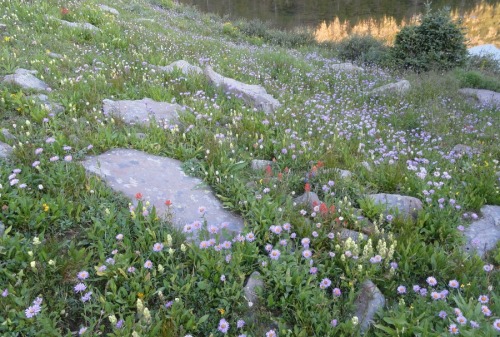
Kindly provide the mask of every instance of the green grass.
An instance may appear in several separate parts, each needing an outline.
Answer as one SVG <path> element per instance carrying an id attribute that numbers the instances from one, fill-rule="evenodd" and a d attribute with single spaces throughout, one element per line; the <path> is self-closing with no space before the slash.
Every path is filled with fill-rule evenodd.
<path id="1" fill-rule="evenodd" d="M 63 105 L 66 112 L 52 116 L 18 87 L 0 84 L 0 127 L 9 130 L 15 140 L 0 134 L 0 140 L 14 147 L 11 158 L 0 161 L 0 220 L 5 228 L 0 245 L 0 336 L 70 336 L 74 334 L 116 336 L 224 336 L 217 328 L 224 318 L 230 325 L 228 336 L 270 336 L 273 329 L 278 336 L 357 336 L 361 333 L 353 312 L 362 282 L 370 278 L 386 297 L 386 304 L 364 336 L 444 336 L 456 321 L 455 307 L 481 328 L 458 325 L 463 336 L 495 336 L 494 322 L 500 318 L 498 246 L 483 259 L 462 253 L 465 240 L 459 226 L 467 226 L 484 205 L 500 205 L 498 111 L 473 105 L 457 93 L 463 85 L 498 91 L 497 65 L 474 59 L 463 69 L 417 74 L 368 66 L 360 74 L 333 73 L 328 67 L 341 57 L 338 46 L 316 44 L 308 35 L 273 31 L 258 22 L 229 22 L 168 1 L 141 0 L 106 2 L 120 11 L 118 18 L 99 10 L 98 1 L 24 1 L 0 0 L 6 30 L 0 38 L 0 77 L 12 73 L 17 68 L 33 69 L 53 89 L 48 96 Z M 129 148 L 179 159 L 188 174 L 199 177 L 214 190 L 225 207 L 241 215 L 245 222 L 244 236 L 252 232 L 256 240 L 232 243 L 231 250 L 201 249 L 141 200 L 132 208 L 127 199 L 108 188 L 101 179 L 87 175 L 78 161 L 114 148 Z M 202 75 L 163 74 L 153 70 L 151 65 L 167 65 L 182 58 L 195 65 L 210 64 L 218 73 L 251 84 L 260 84 L 284 106 L 267 115 L 212 87 Z M 187 106 L 175 130 L 130 125 L 101 112 L 103 99 L 141 99 L 145 97 Z M 396 193 L 420 198 L 425 206 L 415 221 L 398 218 L 389 222 L 387 214 L 364 198 L 367 193 Z M 371 97 L 363 93 L 402 77 L 413 85 L 406 97 Z M 356 207 L 374 224 L 369 239 L 356 242 L 339 238 L 341 228 L 360 230 Z M 266 283 L 251 307 L 242 289 L 253 271 L 259 271 Z M 101 31 L 95 34 L 63 27 L 49 16 L 96 24 Z M 322 202 L 315 211 L 293 201 L 308 188 L 317 193 Z M 481 150 L 478 155 L 453 157 L 449 151 L 459 143 Z M 249 163 L 254 159 L 275 160 L 269 170 L 252 171 Z M 43 298 L 40 313 L 29 319 L 25 312 L 37 297 Z M 351 170 L 354 176 L 343 181 L 334 168 Z M 444 300 L 431 300 L 431 292 L 450 291 Z M 415 284 L 429 291 L 425 297 L 411 290 Z M 49 51 L 65 55 L 61 60 L 49 58 Z M 439 283 L 433 288 L 425 280 L 432 275 Z M 281 251 L 277 261 L 269 257 L 272 249 Z M 84 283 L 86 291 L 75 293 L 77 283 Z M 198 241 L 209 240 L 207 230 L 203 230 Z M 487 294 L 490 302 L 482 304 L 476 299 Z M 332 282 L 326 289 L 319 287 L 324 278 Z M 460 282 L 457 290 L 448 285 L 450 279 Z M 87 279 L 76 278 L 82 270 L 90 273 Z M 280 235 L 271 232 L 272 226 L 282 226 Z M 163 244 L 162 252 L 153 252 L 154 244 Z M 486 305 L 491 315 L 483 315 L 481 305 Z M 492 264 L 494 271 L 486 272 L 482 266 Z M 91 291 L 90 300 L 82 302 L 82 296 Z M 398 286 L 406 286 L 406 293 L 398 294 Z M 311 240 L 309 248 L 301 241 L 307 237 Z M 438 316 L 440 310 L 447 313 L 445 320 Z M 240 318 L 247 324 L 236 328 Z M 218 244 L 228 238 L 216 236 Z M 148 259 L 154 267 L 145 268 Z"/>

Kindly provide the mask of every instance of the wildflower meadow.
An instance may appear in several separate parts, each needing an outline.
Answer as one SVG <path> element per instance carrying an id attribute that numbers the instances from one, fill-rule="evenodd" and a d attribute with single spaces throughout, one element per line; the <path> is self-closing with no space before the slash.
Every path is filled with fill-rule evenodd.
<path id="1" fill-rule="evenodd" d="M 500 65 L 488 58 L 470 58 L 460 69 L 438 70 L 422 73 L 371 64 L 341 67 L 337 44 L 317 43 L 304 35 L 270 30 L 266 39 L 242 30 L 240 24 L 165 0 L 29 0 L 0 0 L 0 154 L 0 336 L 164 336 L 168 337 L 389 336 L 500 336 L 500 244 L 489 240 L 498 235 L 500 198 L 500 110 L 493 104 L 481 104 L 459 93 L 469 72 L 498 85 Z M 207 65 L 227 78 L 250 85 L 251 93 L 277 100 L 272 110 L 253 103 L 252 97 L 214 85 L 203 72 Z M 116 110 L 142 106 L 151 113 L 159 103 L 178 108 L 171 120 L 161 123 L 153 118 L 130 122 L 122 115 L 102 109 L 112 101 Z M 166 157 L 180 164 L 173 183 L 196 178 L 194 188 L 161 194 L 164 181 L 175 174 L 165 169 L 143 169 L 163 162 Z M 133 178 L 115 177 L 102 156 L 118 149 L 140 151 L 147 159 L 128 158 L 112 167 L 121 172 L 139 167 Z M 408 209 L 386 207 L 371 196 L 383 194 L 413 201 Z M 373 89 L 405 79 L 412 85 L 405 93 L 372 94 Z M 213 195 L 219 204 L 200 203 L 193 194 L 201 189 L 200 195 Z M 194 70 L 164 68 L 178 60 L 187 60 Z M 471 225 L 497 223 L 485 231 L 471 232 Z M 213 214 L 224 211 L 232 216 L 214 223 Z M 86 161 L 97 158 L 91 173 Z"/>

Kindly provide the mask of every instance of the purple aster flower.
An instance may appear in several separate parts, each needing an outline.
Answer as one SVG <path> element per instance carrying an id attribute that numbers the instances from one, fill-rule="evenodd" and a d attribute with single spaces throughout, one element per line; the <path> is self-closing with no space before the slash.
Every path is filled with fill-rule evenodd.
<path id="1" fill-rule="evenodd" d="M 237 321 L 237 328 L 243 328 L 244 324 L 245 326 L 245 321 L 240 319 L 240 320 Z"/>
<path id="2" fill-rule="evenodd" d="M 81 271 L 77 274 L 77 278 L 81 280 L 84 280 L 88 278 L 89 277 L 89 273 L 86 271 Z"/>
<path id="3" fill-rule="evenodd" d="M 334 288 L 332 292 L 335 297 L 337 297 L 341 296 L 342 293 L 340 289 L 338 288 Z"/>
<path id="4" fill-rule="evenodd" d="M 274 250 L 271 251 L 269 255 L 271 259 L 276 260 L 278 260 L 281 254 L 279 250 L 274 249 Z"/>
<path id="5" fill-rule="evenodd" d="M 164 246 L 163 244 L 158 242 L 159 243 L 155 243 L 153 246 L 153 250 L 154 252 L 158 252 L 163 251 L 161 250 L 165 247 Z"/>
<path id="6" fill-rule="evenodd" d="M 498 331 L 500 331 L 500 319 L 496 319 L 493 324 L 494 329 Z"/>
<path id="7" fill-rule="evenodd" d="M 320 286 L 321 289 L 325 289 L 329 287 L 330 287 L 331 283 L 331 280 L 327 278 L 325 278 L 321 281 Z"/>
<path id="8" fill-rule="evenodd" d="M 92 292 L 91 291 L 87 292 L 84 296 L 81 297 L 82 302 L 86 302 L 90 300 L 91 298 Z"/>
<path id="9" fill-rule="evenodd" d="M 266 337 L 277 337 L 277 335 L 275 331 L 276 330 L 271 330 L 267 332 L 266 333 Z"/>
<path id="10" fill-rule="evenodd" d="M 144 268 L 148 269 L 152 269 L 153 267 L 153 263 L 149 260 L 147 260 L 144 264 Z"/>
<path id="11" fill-rule="evenodd" d="M 2 297 L 6 297 L 10 294 L 9 293 L 8 289 L 4 289 L 2 293 Z"/>
<path id="12" fill-rule="evenodd" d="M 432 276 L 431 276 L 427 278 L 426 281 L 430 286 L 435 286 L 437 284 L 437 280 Z"/>
<path id="13" fill-rule="evenodd" d="M 123 327 L 124 321 L 125 320 L 121 319 L 116 323 L 115 327 L 116 325 L 116 328 L 121 329 Z"/>
<path id="14" fill-rule="evenodd" d="M 87 330 L 89 328 L 85 327 L 84 327 L 80 328 L 80 329 L 78 333 L 79 335 L 83 335 Z"/>
<path id="15" fill-rule="evenodd" d="M 78 283 L 74 288 L 75 293 L 84 292 L 87 288 L 85 284 L 83 283 Z"/>
<path id="16" fill-rule="evenodd" d="M 31 306 L 30 306 L 25 310 L 25 314 L 27 318 L 31 318 L 37 315 L 38 315 L 41 310 L 41 309 L 40 305 L 35 304 Z"/>
<path id="17" fill-rule="evenodd" d="M 445 319 L 447 317 L 447 313 L 446 312 L 442 310 L 443 311 L 440 311 L 438 315 L 440 318 Z"/>
<path id="18" fill-rule="evenodd" d="M 401 285 L 399 286 L 398 286 L 397 290 L 398 294 L 405 294 L 406 292 L 406 287 Z"/>
<path id="19" fill-rule="evenodd" d="M 462 315 L 461 315 L 457 317 L 457 322 L 461 325 L 465 325 L 467 323 L 467 319 Z"/>
<path id="20" fill-rule="evenodd" d="M 458 334 L 459 332 L 459 330 L 457 326 L 455 325 L 457 324 L 451 324 L 449 327 L 449 332 L 452 334 Z"/>
<path id="21" fill-rule="evenodd" d="M 218 330 L 220 331 L 224 334 L 226 334 L 229 329 L 229 323 L 223 318 L 219 321 Z"/>
<path id="22" fill-rule="evenodd" d="M 474 321 L 470 321 L 470 324 L 472 328 L 479 328 L 479 324 L 478 323 Z"/>
<path id="23" fill-rule="evenodd" d="M 332 319 L 334 320 L 331 320 L 330 324 L 332 327 L 336 327 L 338 324 L 338 323 L 337 319 Z"/>
<path id="24" fill-rule="evenodd" d="M 420 287 L 419 285 L 413 285 L 413 291 L 415 292 L 419 292 L 421 288 Z"/>
<path id="25" fill-rule="evenodd" d="M 449 287 L 457 289 L 455 288 L 459 288 L 459 282 L 456 280 L 450 280 L 448 286 L 449 284 Z"/>
<path id="26" fill-rule="evenodd" d="M 480 295 L 478 299 L 479 302 L 483 304 L 485 304 L 489 302 L 489 297 L 486 295 Z"/>
<path id="27" fill-rule="evenodd" d="M 165 307 L 166 309 L 170 308 L 173 304 L 173 301 L 167 301 L 169 302 L 165 303 Z"/>

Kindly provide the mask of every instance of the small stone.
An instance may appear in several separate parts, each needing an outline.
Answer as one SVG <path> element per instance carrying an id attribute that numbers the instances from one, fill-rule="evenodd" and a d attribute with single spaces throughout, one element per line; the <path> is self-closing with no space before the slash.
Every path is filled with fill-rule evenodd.
<path id="1" fill-rule="evenodd" d="M 334 64 L 330 65 L 330 69 L 334 71 L 349 72 L 363 72 L 364 70 L 363 68 L 356 66 L 351 63 L 342 63 L 340 64 Z"/>
<path id="2" fill-rule="evenodd" d="M 118 16 L 119 14 L 118 10 L 116 10 L 116 9 L 103 4 L 99 4 L 98 6 L 102 11 L 107 12 L 114 15 Z"/>
<path id="3" fill-rule="evenodd" d="M 2 23 L 0 23 L 0 32 L 6 32 L 7 30 L 7 25 Z"/>
<path id="4" fill-rule="evenodd" d="M 465 229 L 464 234 L 467 240 L 465 248 L 466 252 L 471 252 L 475 251 L 480 257 L 484 257 L 488 251 L 496 247 L 497 243 L 500 239 L 500 206 L 485 205 L 481 209 L 482 218 L 475 221 L 468 227 Z"/>
<path id="5" fill-rule="evenodd" d="M 397 211 L 399 215 L 406 219 L 413 218 L 417 217 L 418 213 L 423 207 L 422 203 L 419 199 L 412 197 L 408 196 L 404 196 L 396 194 L 391 194 L 381 193 L 379 194 L 372 194 L 368 195 L 368 198 L 372 199 L 375 205 L 379 205 L 385 207 L 385 213 L 389 213 L 392 211 Z"/>
<path id="6" fill-rule="evenodd" d="M 38 102 L 42 105 L 44 109 L 50 113 L 56 114 L 61 113 L 65 111 L 64 107 L 61 104 L 50 101 L 47 95 L 41 94 L 37 94 L 39 95 L 34 95 L 28 96 L 28 99 L 33 100 L 36 102 Z"/>
<path id="7" fill-rule="evenodd" d="M 203 71 L 200 67 L 191 65 L 189 62 L 183 60 L 179 60 L 174 62 L 167 66 L 161 66 L 155 67 L 159 70 L 167 73 L 171 73 L 175 71 L 176 70 L 180 70 L 184 75 L 197 74 L 201 74 L 204 72 Z"/>
<path id="8" fill-rule="evenodd" d="M 496 107 L 500 108 L 500 93 L 498 92 L 488 90 L 480 89 L 467 88 L 463 88 L 458 91 L 465 96 L 475 98 L 482 106 L 489 106 Z"/>
<path id="9" fill-rule="evenodd" d="M 385 297 L 377 287 L 371 280 L 367 280 L 362 283 L 359 294 L 354 304 L 356 309 L 355 312 L 355 316 L 357 316 L 360 327 L 361 333 L 365 332 L 373 321 L 373 319 L 377 311 L 383 309 L 385 302 Z"/>
<path id="10" fill-rule="evenodd" d="M 395 83 L 391 83 L 374 89 L 367 94 L 372 95 L 396 94 L 404 94 L 410 90 L 411 86 L 409 81 L 405 80 L 401 80 L 401 81 Z"/>
<path id="11" fill-rule="evenodd" d="M 70 22 L 65 20 L 61 20 L 53 17 L 50 18 L 58 22 L 62 25 L 71 28 L 87 30 L 94 32 L 100 32 L 100 29 L 95 26 L 91 24 L 86 22 L 82 23 L 78 22 Z"/>
<path id="12" fill-rule="evenodd" d="M 255 159 L 251 161 L 251 166 L 252 170 L 259 171 L 257 170 L 262 170 L 266 169 L 268 165 L 272 166 L 273 164 L 273 162 L 268 160 L 265 160 Z"/>
<path id="13" fill-rule="evenodd" d="M 272 113 L 282 105 L 276 99 L 266 92 L 266 91 L 261 85 L 249 85 L 230 78 L 225 77 L 217 73 L 208 65 L 205 69 L 204 73 L 208 80 L 216 87 L 221 88 L 225 91 L 240 97 L 248 104 L 267 113 Z"/>
<path id="14" fill-rule="evenodd" d="M 10 75 L 6 75 L 3 80 L 4 83 L 8 83 L 13 84 L 19 86 L 23 89 L 41 91 L 49 91 L 50 89 L 46 83 L 34 76 L 38 72 L 34 70 L 29 70 L 21 68 L 17 68 L 15 73 Z"/>
<path id="15" fill-rule="evenodd" d="M 244 295 L 248 303 L 249 301 L 253 305 L 258 305 L 259 299 L 259 295 L 264 289 L 264 283 L 263 279 L 261 275 L 258 271 L 254 271 L 250 276 L 244 288 Z"/>
<path id="16" fill-rule="evenodd" d="M 474 154 L 479 154 L 482 152 L 481 151 L 475 148 L 473 148 L 470 146 L 462 144 L 456 144 L 451 151 L 456 155 L 462 156 L 464 155 L 468 155 L 470 156 Z"/>
<path id="17" fill-rule="evenodd" d="M 1 142 L 0 143 L 0 159 L 5 159 L 9 157 L 13 150 L 11 146 L 5 143 Z"/>
<path id="18" fill-rule="evenodd" d="M 304 205 L 308 207 L 311 211 L 314 207 L 314 206 L 322 204 L 318 196 L 315 192 L 306 192 L 300 196 L 296 197 L 293 201 L 298 205 Z"/>
<path id="19" fill-rule="evenodd" d="M 14 140 L 17 138 L 13 135 L 12 135 L 8 129 L 3 128 L 1 131 L 1 132 L 5 138 L 10 140 Z"/>
<path id="20" fill-rule="evenodd" d="M 112 115 L 123 119 L 125 123 L 133 125 L 136 124 L 148 125 L 153 118 L 159 125 L 166 126 L 176 124 L 178 121 L 178 113 L 186 109 L 178 104 L 173 104 L 165 102 L 158 102 L 149 98 L 145 98 L 141 100 L 127 100 L 115 101 L 108 99 L 103 99 L 103 111 L 104 115 Z"/>
<path id="21" fill-rule="evenodd" d="M 142 140 L 146 139 L 147 135 L 146 137 L 146 134 L 142 133 L 136 133 L 135 135 L 138 139 Z"/>
<path id="22" fill-rule="evenodd" d="M 57 59 L 61 59 L 64 57 L 60 54 L 59 54 L 53 52 L 49 52 L 48 55 L 50 58 Z"/>
<path id="23" fill-rule="evenodd" d="M 353 241 L 358 242 L 361 237 L 363 241 L 366 241 L 368 239 L 367 235 L 364 234 L 356 231 L 344 228 L 340 230 L 340 237 L 342 240 L 346 240 L 347 238 L 351 238 Z"/>
<path id="24" fill-rule="evenodd" d="M 339 172 L 339 177 L 342 179 L 347 179 L 352 177 L 352 172 L 347 170 L 337 169 L 338 174 Z"/>

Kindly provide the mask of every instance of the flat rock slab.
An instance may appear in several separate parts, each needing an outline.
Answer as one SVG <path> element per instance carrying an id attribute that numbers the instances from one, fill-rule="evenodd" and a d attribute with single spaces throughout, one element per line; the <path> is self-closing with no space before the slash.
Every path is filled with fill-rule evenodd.
<path id="1" fill-rule="evenodd" d="M 5 159 L 11 154 L 13 149 L 12 148 L 11 146 L 2 142 L 0 142 L 0 159 Z"/>
<path id="2" fill-rule="evenodd" d="M 464 88 L 459 90 L 460 93 L 468 97 L 472 97 L 478 101 L 481 105 L 490 106 L 500 107 L 500 93 L 488 90 L 480 89 Z"/>
<path id="3" fill-rule="evenodd" d="M 216 87 L 221 88 L 225 91 L 242 98 L 247 104 L 256 108 L 262 110 L 266 113 L 271 113 L 281 106 L 280 102 L 266 92 L 265 88 L 259 85 L 254 85 L 246 84 L 230 78 L 225 77 L 217 73 L 208 65 L 205 69 L 204 73 L 208 80 Z"/>
<path id="4" fill-rule="evenodd" d="M 36 70 L 29 70 L 21 68 L 17 68 L 15 73 L 10 75 L 6 75 L 3 80 L 4 83 L 8 83 L 16 85 L 23 89 L 41 91 L 49 91 L 50 89 L 48 85 L 43 81 L 34 76 L 37 72 Z"/>
<path id="5" fill-rule="evenodd" d="M 116 9 L 103 4 L 99 4 L 98 7 L 103 11 L 112 14 L 116 16 L 120 15 L 119 14 L 118 10 L 116 10 Z"/>
<path id="6" fill-rule="evenodd" d="M 228 230 L 237 233 L 241 232 L 243 228 L 243 220 L 239 217 L 223 208 L 220 202 L 209 188 L 203 185 L 203 181 L 197 178 L 187 176 L 182 170 L 180 161 L 169 158 L 151 155 L 140 151 L 127 149 L 115 149 L 94 157 L 90 157 L 81 163 L 87 171 L 94 173 L 103 178 L 106 183 L 113 189 L 124 194 L 134 201 L 137 193 L 141 193 L 144 200 L 149 201 L 156 209 L 158 215 L 166 215 L 167 208 L 165 204 L 166 199 L 171 201 L 170 211 L 172 212 L 174 224 L 180 228 L 197 220 L 202 220 L 199 211 L 200 206 L 206 208 L 205 218 L 209 225 L 219 225 L 226 222 Z"/>
<path id="7" fill-rule="evenodd" d="M 256 171 L 263 170 L 267 168 L 267 166 L 273 166 L 274 163 L 273 162 L 268 160 L 255 159 L 251 161 L 251 168 Z"/>
<path id="8" fill-rule="evenodd" d="M 145 98 L 141 100 L 125 100 L 115 101 L 108 99 L 103 99 L 103 113 L 106 115 L 113 115 L 123 119 L 125 123 L 133 125 L 138 124 L 149 125 L 153 119 L 159 124 L 163 126 L 174 124 L 176 124 L 178 119 L 178 112 L 185 110 L 181 105 L 164 102 L 158 102 L 149 98 Z"/>
<path id="9" fill-rule="evenodd" d="M 496 247 L 497 242 L 500 240 L 500 206 L 496 206 L 486 205 L 481 208 L 482 218 L 474 222 L 468 227 L 466 228 L 464 232 L 467 242 L 465 247 L 466 251 L 471 252 L 476 251 L 480 257 L 484 257 L 486 252 Z"/>
<path id="10" fill-rule="evenodd" d="M 377 311 L 383 308 L 385 304 L 385 298 L 381 292 L 371 280 L 367 280 L 362 283 L 360 291 L 358 297 L 355 301 L 355 306 L 356 310 L 354 315 L 358 317 L 361 333 L 362 332 L 366 331 L 369 326 L 372 322 L 375 315 Z"/>
<path id="11" fill-rule="evenodd" d="M 395 94 L 400 94 L 398 95 L 404 94 L 408 91 L 410 90 L 411 86 L 409 81 L 405 80 L 402 80 L 395 83 L 390 83 L 374 89 L 369 92 L 369 95 L 374 95 Z"/>
<path id="12" fill-rule="evenodd" d="M 363 68 L 356 66 L 351 63 L 342 63 L 340 64 L 334 64 L 330 65 L 330 69 L 334 71 L 349 72 L 363 72 L 364 70 Z"/>
<path id="13" fill-rule="evenodd" d="M 49 100 L 48 96 L 43 94 L 40 94 L 36 95 L 32 95 L 27 98 L 30 99 L 43 105 L 43 108 L 49 112 L 50 113 L 56 114 L 64 112 L 64 107 L 60 104 Z"/>
<path id="14" fill-rule="evenodd" d="M 70 28 L 81 29 L 90 31 L 95 32 L 100 32 L 100 29 L 93 25 L 89 23 L 85 22 L 84 23 L 78 22 L 72 22 L 55 18 L 51 18 L 54 20 L 58 22 L 62 25 Z"/>
<path id="15" fill-rule="evenodd" d="M 306 207 L 310 210 L 312 211 L 313 210 L 315 206 L 319 206 L 321 203 L 321 201 L 318 196 L 315 192 L 305 192 L 305 193 L 293 199 L 293 202 L 297 204 L 297 205 L 301 205 Z"/>
<path id="16" fill-rule="evenodd" d="M 179 60 L 172 63 L 167 66 L 158 66 L 155 68 L 162 72 L 171 73 L 177 70 L 181 71 L 184 75 L 197 74 L 201 74 L 204 72 L 203 71 L 200 67 L 192 65 L 188 62 L 183 60 Z"/>
<path id="17" fill-rule="evenodd" d="M 422 203 L 419 199 L 412 197 L 408 196 L 404 196 L 396 194 L 390 194 L 382 193 L 380 194 L 372 194 L 368 195 L 368 198 L 372 199 L 375 205 L 382 206 L 385 208 L 385 212 L 397 211 L 400 216 L 407 219 L 411 217 L 416 218 L 418 213 L 423 207 Z"/>

